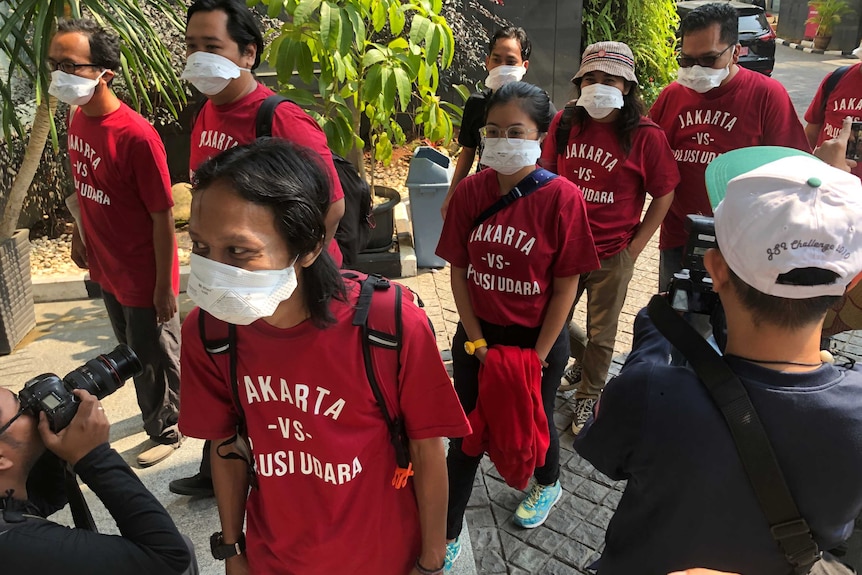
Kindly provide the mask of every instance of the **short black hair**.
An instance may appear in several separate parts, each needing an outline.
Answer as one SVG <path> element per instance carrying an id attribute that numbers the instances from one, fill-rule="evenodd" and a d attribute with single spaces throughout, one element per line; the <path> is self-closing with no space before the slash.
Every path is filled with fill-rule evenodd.
<path id="1" fill-rule="evenodd" d="M 728 267 L 730 283 L 739 297 L 742 304 L 751 315 L 755 325 L 767 324 L 789 329 L 798 329 L 822 321 L 827 311 L 840 300 L 840 296 L 824 296 L 801 299 L 793 299 L 767 295 L 746 283 Z M 806 269 L 796 273 L 784 274 L 785 278 L 781 283 L 794 283 L 799 285 L 830 284 L 839 276 L 829 270 L 816 270 Z M 798 279 L 803 281 L 795 281 L 794 276 Z M 815 282 L 812 276 L 817 276 Z"/>
<path id="2" fill-rule="evenodd" d="M 100 67 L 114 71 L 118 70 L 120 66 L 120 48 L 118 36 L 102 27 L 94 21 L 89 19 L 62 19 L 58 22 L 57 34 L 66 33 L 79 33 L 88 37 L 91 63 Z"/>
<path id="3" fill-rule="evenodd" d="M 209 12 L 219 10 L 225 12 L 228 18 L 227 23 L 227 30 L 229 35 L 238 45 L 240 53 L 244 53 L 247 47 L 253 43 L 256 47 L 255 61 L 251 69 L 254 70 L 260 65 L 261 57 L 264 47 L 263 37 L 261 32 L 259 23 L 252 12 L 245 3 L 239 0 L 195 0 L 188 9 L 186 22 L 187 26 L 193 14 L 197 12 Z"/>
<path id="4" fill-rule="evenodd" d="M 679 35 L 680 39 L 684 38 L 687 34 L 708 28 L 717 23 L 720 27 L 720 41 L 728 45 L 734 45 L 738 43 L 739 32 L 738 13 L 729 3 L 716 2 L 703 5 L 691 11 L 682 18 L 679 28 Z"/>
<path id="5" fill-rule="evenodd" d="M 507 26 L 496 31 L 490 40 L 489 45 L 489 55 L 493 50 L 497 41 L 504 38 L 513 39 L 518 40 L 521 50 L 521 60 L 528 61 L 531 53 L 531 43 L 524 29 L 520 27 L 511 26 Z"/>
<path id="6" fill-rule="evenodd" d="M 510 82 L 493 92 L 487 104 L 486 113 L 496 106 L 505 104 L 511 101 L 517 101 L 519 106 L 531 119 L 537 126 L 539 132 L 544 134 L 548 131 L 551 119 L 550 110 L 550 99 L 547 92 L 532 84 L 525 82 Z"/>
<path id="7" fill-rule="evenodd" d="M 194 174 L 193 193 L 206 189 L 218 182 L 228 184 L 243 200 L 267 207 L 272 211 L 276 226 L 292 255 L 300 258 L 315 251 L 322 242 L 326 232 L 325 217 L 330 204 L 330 190 L 332 185 L 319 155 L 312 150 L 283 139 L 263 137 L 248 144 L 231 148 L 204 162 Z M 303 271 L 301 286 L 303 301 L 315 325 L 322 327 L 335 322 L 329 307 L 332 298 L 346 299 L 344 283 L 334 262 L 324 249 L 317 259 Z"/>

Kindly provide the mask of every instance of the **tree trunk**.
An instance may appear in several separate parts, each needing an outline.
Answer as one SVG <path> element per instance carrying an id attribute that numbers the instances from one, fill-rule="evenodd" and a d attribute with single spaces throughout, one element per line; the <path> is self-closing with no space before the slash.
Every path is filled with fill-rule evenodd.
<path id="1" fill-rule="evenodd" d="M 363 150 L 359 149 L 355 146 L 350 151 L 347 158 L 354 166 L 362 179 L 366 181 L 366 174 L 364 160 Z M 361 113 L 352 103 L 349 105 L 352 115 L 352 122 L 354 133 L 358 135 L 360 133 L 361 125 Z"/>
<path id="2" fill-rule="evenodd" d="M 37 108 L 36 114 L 22 163 L 13 181 L 0 225 L 0 238 L 6 238 L 11 237 L 17 226 L 24 200 L 40 164 L 43 151 L 50 133 L 51 121 L 57 106 L 57 99 L 52 96 L 48 96 L 47 100 Z"/>

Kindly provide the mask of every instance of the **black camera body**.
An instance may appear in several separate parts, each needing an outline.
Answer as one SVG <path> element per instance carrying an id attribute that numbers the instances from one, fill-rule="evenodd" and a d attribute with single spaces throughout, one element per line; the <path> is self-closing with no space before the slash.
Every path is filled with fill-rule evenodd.
<path id="1" fill-rule="evenodd" d="M 109 353 L 100 355 L 74 370 L 61 379 L 57 375 L 49 373 L 39 375 L 26 382 L 23 389 L 18 394 L 21 411 L 37 416 L 40 411 L 46 414 L 51 430 L 56 433 L 68 426 L 77 411 L 79 403 L 72 390 L 82 389 L 101 399 L 117 390 L 128 378 L 141 374 L 143 368 L 138 358 L 129 346 L 122 343 Z"/>
<path id="2" fill-rule="evenodd" d="M 671 282 L 668 290 L 670 303 L 676 311 L 690 312 L 707 315 L 712 315 L 719 303 L 718 295 L 713 291 L 712 281 L 704 265 L 704 255 L 708 249 L 717 247 L 714 222 L 713 218 L 699 215 L 686 215 L 685 229 L 689 232 L 683 259 L 683 269 L 675 275 Z"/>

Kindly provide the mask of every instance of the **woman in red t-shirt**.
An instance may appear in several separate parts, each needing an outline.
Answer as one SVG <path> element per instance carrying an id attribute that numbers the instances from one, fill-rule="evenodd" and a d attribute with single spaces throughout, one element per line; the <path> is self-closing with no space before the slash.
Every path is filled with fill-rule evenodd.
<path id="1" fill-rule="evenodd" d="M 477 406 L 479 370 L 491 345 L 512 346 L 536 350 L 536 364 L 543 363 L 541 393 L 551 441 L 542 466 L 535 469 L 536 484 L 515 512 L 514 522 L 528 528 L 542 524 L 561 494 L 559 478 L 559 441 L 553 421 L 554 397 L 567 360 L 568 346 L 565 323 L 577 289 L 579 275 L 598 267 L 582 194 L 567 179 L 556 177 L 540 186 L 481 221 L 487 210 L 517 186 L 523 190 L 534 177 L 540 183 L 542 174 L 537 169 L 541 143 L 549 127 L 549 98 L 544 91 L 527 83 L 517 82 L 503 86 L 490 97 L 485 125 L 480 131 L 484 143 L 483 162 L 488 168 L 463 180 L 454 191 L 436 253 L 451 263 L 452 292 L 461 319 L 452 343 L 454 383 L 464 410 L 469 413 Z M 451 441 L 448 457 L 449 495 L 447 566 L 460 552 L 458 537 L 481 455 L 477 457 L 464 454 L 460 438 Z"/>
<path id="2" fill-rule="evenodd" d="M 664 132 L 644 116 L 645 107 L 638 93 L 632 52 L 626 44 L 618 42 L 600 42 L 586 47 L 580 68 L 572 81 L 579 88 L 580 97 L 555 116 L 543 148 L 542 165 L 577 184 L 584 193 L 590 225 L 602 267 L 581 277 L 575 303 L 586 290 L 588 311 L 586 331 L 570 323 L 570 345 L 575 362 L 566 370 L 563 391 L 576 389 L 572 430 L 576 435 L 588 419 L 605 384 L 613 354 L 618 322 L 637 258 L 661 223 L 670 207 L 679 178 L 678 169 Z M 653 197 L 651 203 L 641 221 L 647 192 Z"/>
<path id="3" fill-rule="evenodd" d="M 266 138 L 230 149 L 205 162 L 196 170 L 189 233 L 194 245 L 187 293 L 199 307 L 190 312 L 182 332 L 182 388 L 179 425 L 183 434 L 212 441 L 211 467 L 222 531 L 214 535 L 214 555 L 226 561 L 227 573 L 277 573 L 287 575 L 329 575 L 333 573 L 382 573 L 402 575 L 441 571 L 445 554 L 446 461 L 442 437 L 469 433 L 469 427 L 441 360 L 427 317 L 409 298 L 385 297 L 395 289 L 377 292 L 369 306 L 368 327 L 399 334 L 400 346 L 386 354 L 370 351 L 378 385 L 387 405 L 387 413 L 402 418 L 415 476 L 399 488 L 393 486 L 396 457 L 387 424 L 365 373 L 363 331 L 353 323 L 360 291 L 359 283 L 340 275 L 331 257 L 322 251 L 330 183 L 315 152 L 284 140 Z M 236 431 L 245 426 L 247 441 L 243 450 Z"/>

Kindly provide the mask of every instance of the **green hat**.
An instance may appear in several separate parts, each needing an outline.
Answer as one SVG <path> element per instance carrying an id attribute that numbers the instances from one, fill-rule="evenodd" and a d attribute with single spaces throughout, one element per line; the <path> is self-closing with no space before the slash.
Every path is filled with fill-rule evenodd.
<path id="1" fill-rule="evenodd" d="M 705 174 L 707 191 L 713 211 L 724 198 L 728 182 L 736 177 L 756 169 L 771 162 L 788 157 L 803 156 L 817 159 L 810 154 L 796 149 L 776 146 L 756 146 L 733 150 L 719 155 L 707 166 Z"/>

